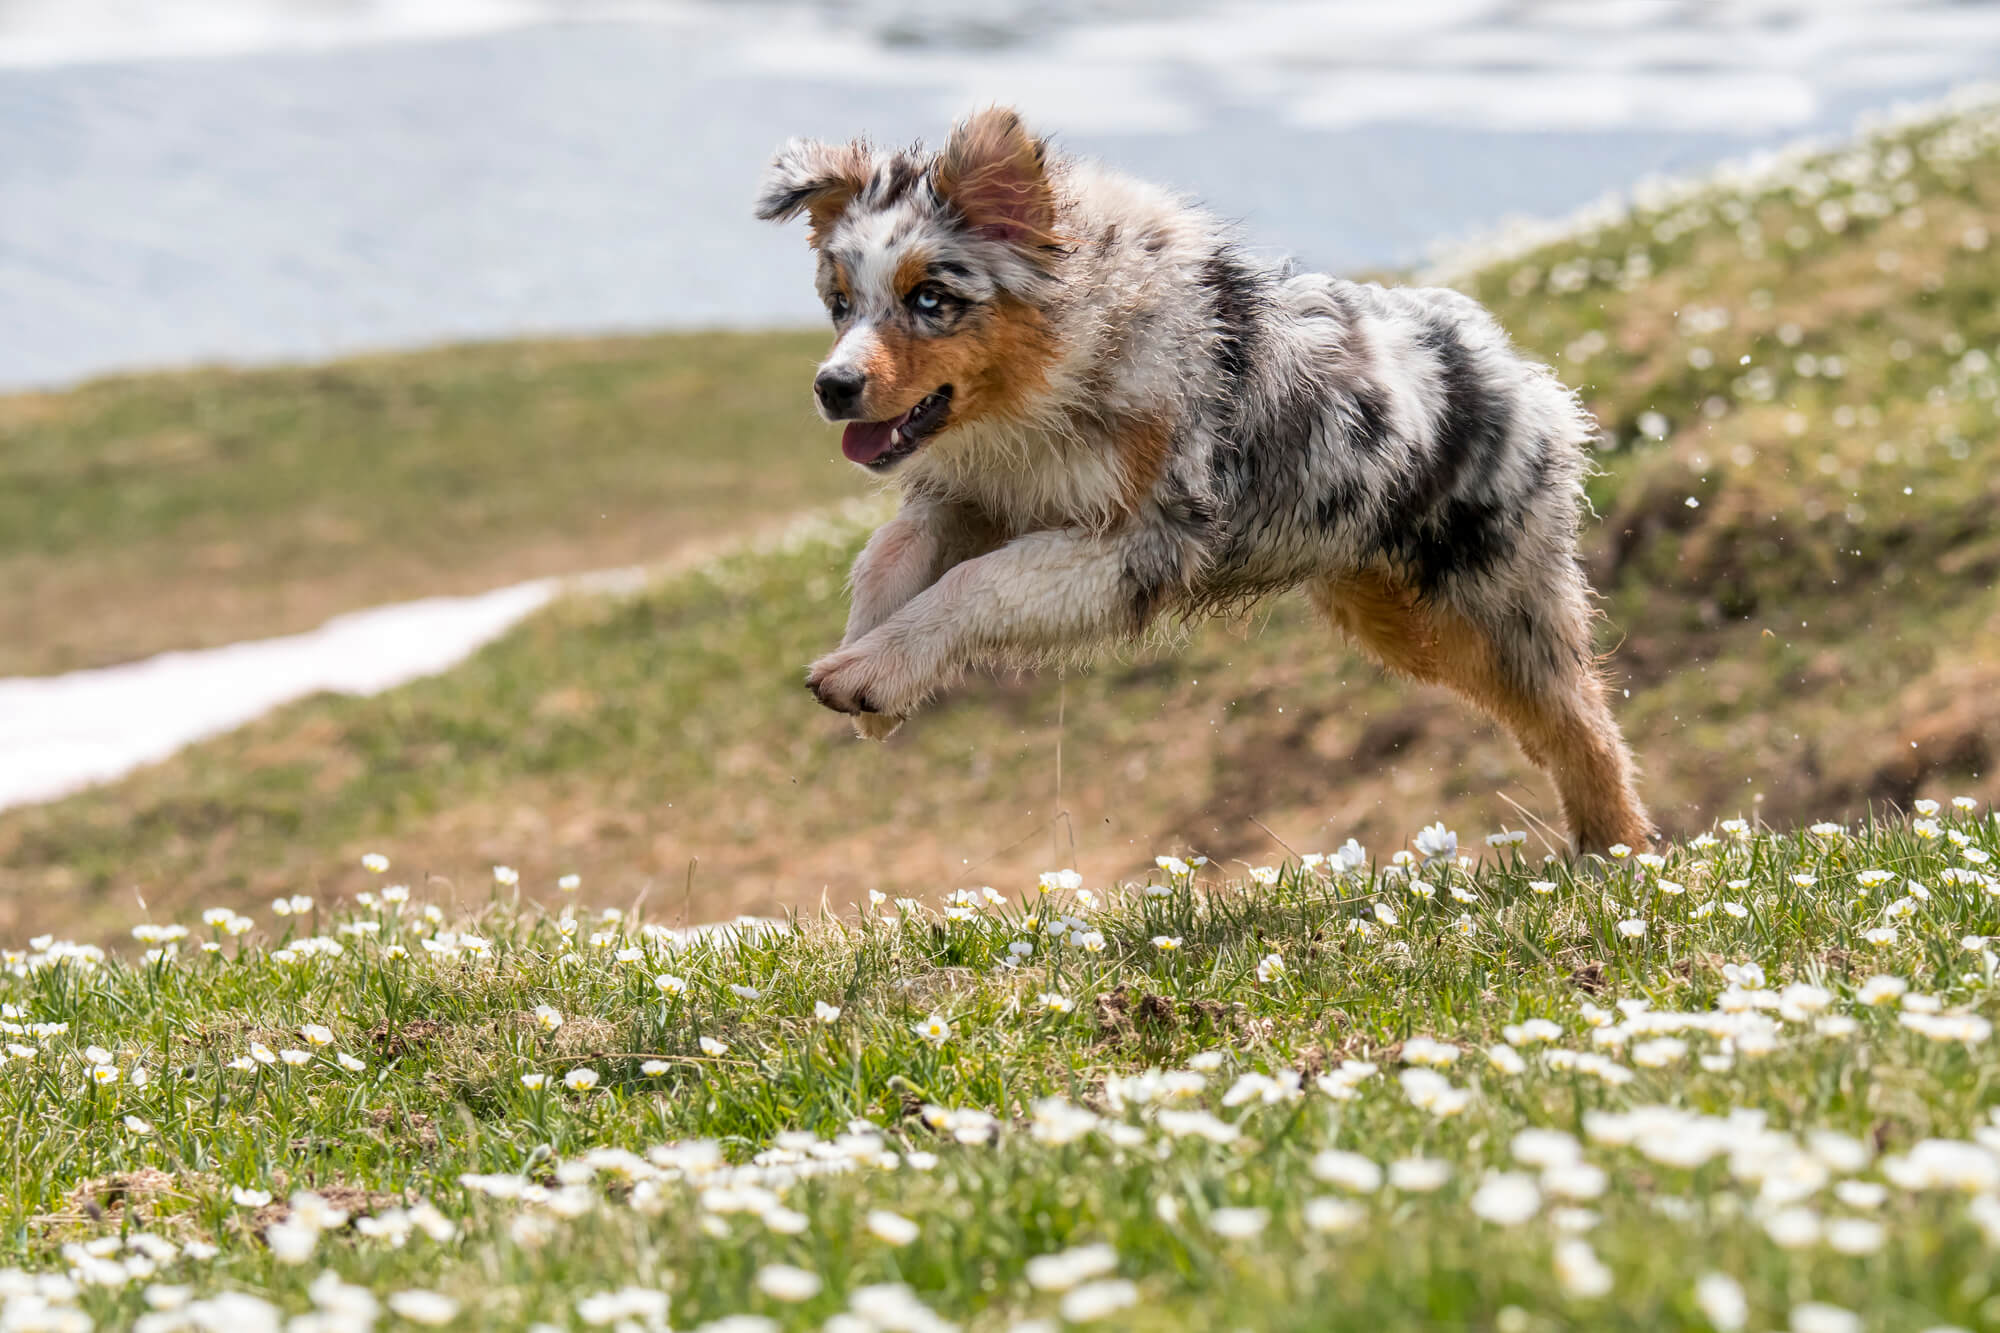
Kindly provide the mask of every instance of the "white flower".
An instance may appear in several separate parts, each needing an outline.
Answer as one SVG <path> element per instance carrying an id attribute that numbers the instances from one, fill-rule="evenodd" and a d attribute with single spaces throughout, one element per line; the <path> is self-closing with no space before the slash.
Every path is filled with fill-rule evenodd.
<path id="1" fill-rule="evenodd" d="M 676 975 L 667 973 L 662 973 L 655 976 L 654 981 L 655 987 L 664 994 L 672 996 L 679 996 L 685 994 L 689 984 L 684 979 Z"/>
<path id="2" fill-rule="evenodd" d="M 301 1067 L 310 1063 L 312 1059 L 310 1052 L 289 1048 L 278 1051 L 279 1059 L 286 1065 L 294 1067 Z"/>
<path id="3" fill-rule="evenodd" d="M 866 1215 L 865 1224 L 870 1233 L 883 1242 L 896 1247 L 905 1246 L 918 1238 L 920 1230 L 916 1223 L 896 1213 L 885 1210 L 873 1210 Z"/>
<path id="4" fill-rule="evenodd" d="M 1818 1302 L 1806 1302 L 1793 1306 L 1790 1315 L 1790 1333 L 1862 1333 L 1863 1323 L 1859 1316 L 1843 1308 Z"/>
<path id="5" fill-rule="evenodd" d="M 1718 1272 L 1709 1272 L 1695 1283 L 1695 1303 L 1717 1333 L 1736 1333 L 1743 1328 L 1748 1318 L 1748 1305 L 1742 1286 L 1734 1279 Z"/>
<path id="6" fill-rule="evenodd" d="M 1442 858 L 1447 860 L 1456 856 L 1458 849 L 1457 833 L 1449 831 L 1441 821 L 1425 827 L 1416 836 L 1413 842 L 1416 849 L 1427 861 Z"/>
<path id="7" fill-rule="evenodd" d="M 1552 895 L 1555 891 L 1557 886 L 1554 882 L 1545 880 L 1531 880 L 1528 885 L 1534 893 L 1544 896 Z"/>
<path id="8" fill-rule="evenodd" d="M 699 1048 L 706 1055 L 713 1057 L 718 1057 L 728 1052 L 730 1048 L 728 1044 L 716 1039 L 704 1035 L 699 1041 Z"/>
<path id="9" fill-rule="evenodd" d="M 1501 1034 L 1509 1044 L 1515 1047 L 1560 1039 L 1564 1030 L 1557 1024 L 1544 1018 L 1530 1018 L 1519 1024 L 1504 1026 Z"/>
<path id="10" fill-rule="evenodd" d="M 820 1292 L 823 1285 L 822 1278 L 808 1270 L 784 1264 L 770 1264 L 760 1269 L 755 1277 L 759 1289 L 774 1299 L 789 1303 L 796 1303 L 809 1300 Z"/>
<path id="11" fill-rule="evenodd" d="M 915 1034 L 934 1047 L 940 1047 L 953 1036 L 954 1026 L 934 1011 L 923 1020 L 913 1025 Z"/>
<path id="12" fill-rule="evenodd" d="M 1504 831 L 1487 835 L 1485 839 L 1486 845 L 1496 848 L 1510 846 L 1518 846 L 1525 843 L 1527 836 L 1526 831 Z"/>
<path id="13" fill-rule="evenodd" d="M 231 1191 L 231 1200 L 239 1206 L 249 1208 L 260 1208 L 270 1203 L 273 1197 L 269 1192 L 252 1188 L 234 1187 Z"/>
<path id="14" fill-rule="evenodd" d="M 456 1301 L 439 1293 L 418 1289 L 395 1292 L 387 1297 L 386 1303 L 393 1312 L 411 1322 L 426 1325 L 441 1325 L 451 1322 L 457 1315 L 459 1307 Z"/>
<path id="15" fill-rule="evenodd" d="M 1269 1215 L 1266 1209 L 1254 1207 L 1221 1207 L 1210 1213 L 1208 1220 L 1209 1228 L 1217 1235 L 1227 1239 L 1248 1239 L 1260 1234 L 1268 1224 Z"/>
<path id="16" fill-rule="evenodd" d="M 1608 1184 L 1608 1176 L 1602 1168 L 1580 1161 L 1551 1165 L 1543 1170 L 1540 1187 L 1550 1196 L 1572 1200 L 1590 1200 L 1601 1196 Z"/>
<path id="17" fill-rule="evenodd" d="M 1886 1235 L 1882 1224 L 1868 1219 L 1854 1218 L 1841 1218 L 1827 1223 L 1824 1238 L 1828 1247 L 1840 1253 L 1851 1255 L 1862 1255 L 1875 1253 L 1883 1246 Z"/>
<path id="18" fill-rule="evenodd" d="M 1053 893 L 1059 889 L 1072 893 L 1083 887 L 1083 876 L 1072 870 L 1044 870 L 1035 885 L 1044 893 Z M 1181 869 L 1170 873 L 1186 875 L 1187 865 L 1169 856 L 1153 858 L 1162 870 L 1167 870 L 1170 861 Z"/>
<path id="19" fill-rule="evenodd" d="M 1152 945 L 1160 952 L 1173 952 L 1180 948 L 1183 937 L 1175 936 L 1158 935 L 1151 938 Z"/>
<path id="20" fill-rule="evenodd" d="M 535 1072 L 521 1074 L 519 1081 L 523 1087 L 529 1090 L 539 1090 L 546 1086 L 547 1080 L 547 1074 Z"/>
<path id="21" fill-rule="evenodd" d="M 1688 1048 L 1684 1041 L 1671 1037 L 1661 1037 L 1636 1044 L 1631 1051 L 1632 1062 L 1646 1068 L 1663 1068 L 1679 1062 L 1687 1056 Z"/>
<path id="22" fill-rule="evenodd" d="M 564 1019 L 560 1011 L 545 1003 L 536 1005 L 532 1012 L 539 1027 L 546 1032 L 553 1033 L 562 1026 Z"/>
<path id="23" fill-rule="evenodd" d="M 1042 992 L 1037 999 L 1037 1005 L 1048 1012 L 1063 1014 L 1071 1012 L 1074 1007 L 1074 1001 L 1068 997 L 1056 992 Z"/>
<path id="24" fill-rule="evenodd" d="M 1368 1217 L 1367 1209 L 1358 1204 L 1337 1197 L 1323 1196 L 1307 1200 L 1302 1209 L 1303 1220 L 1309 1229 L 1324 1233 L 1344 1232 L 1358 1228 Z"/>
<path id="25" fill-rule="evenodd" d="M 1431 1193 L 1442 1187 L 1449 1178 L 1451 1171 L 1450 1163 L 1441 1159 L 1423 1158 L 1404 1158 L 1390 1163 L 1387 1173 L 1389 1184 L 1397 1190 L 1408 1193 Z"/>
<path id="26" fill-rule="evenodd" d="M 1631 918 L 1619 921 L 1617 927 L 1620 934 L 1628 938 L 1638 938 L 1644 935 L 1647 929 L 1647 924 L 1645 920 L 1637 918 Z"/>
<path id="27" fill-rule="evenodd" d="M 1793 1207 L 1778 1210 L 1764 1216 L 1763 1223 L 1766 1233 L 1775 1244 L 1788 1249 L 1802 1249 L 1816 1244 L 1822 1236 L 1822 1224 L 1819 1215 L 1809 1208 Z"/>
<path id="28" fill-rule="evenodd" d="M 1519 1225 L 1533 1217 L 1540 1208 L 1541 1196 L 1533 1178 L 1520 1172 L 1488 1172 L 1469 1201 L 1469 1206 L 1474 1215 L 1492 1224 L 1503 1226 Z"/>
<path id="29" fill-rule="evenodd" d="M 1108 1279 L 1079 1286 L 1066 1294 L 1060 1304 L 1060 1312 L 1064 1320 L 1073 1323 L 1091 1322 L 1136 1304 L 1138 1297 L 1137 1285 L 1126 1279 Z"/>
<path id="30" fill-rule="evenodd" d="M 1257 975 L 1260 983 L 1268 983 L 1286 976 L 1286 966 L 1281 955 L 1275 952 L 1265 955 L 1260 961 L 1257 968 Z"/>
<path id="31" fill-rule="evenodd" d="M 1624 859 L 1630 856 L 1633 850 L 1628 844 L 1616 843 L 1607 848 L 1608 854 L 1614 859 Z"/>
<path id="32" fill-rule="evenodd" d="M 1328 1149 L 1317 1154 L 1311 1161 L 1310 1168 L 1313 1175 L 1319 1180 L 1359 1193 L 1369 1193 L 1379 1189 L 1383 1179 L 1382 1169 L 1372 1160 L 1359 1154 L 1347 1151 Z"/>
<path id="33" fill-rule="evenodd" d="M 267 1227 L 264 1234 L 265 1242 L 273 1257 L 282 1263 L 293 1265 L 301 1264 L 311 1257 L 320 1235 L 318 1228 L 291 1222 L 280 1222 Z"/>
<path id="34" fill-rule="evenodd" d="M 1110 1245 L 1099 1243 L 1050 1254 L 1036 1256 L 1028 1260 L 1024 1274 L 1030 1286 L 1039 1291 L 1060 1292 L 1067 1291 L 1088 1280 L 1100 1277 L 1116 1268 L 1116 1254 Z"/>
<path id="35" fill-rule="evenodd" d="M 564 1075 L 563 1084 L 572 1091 L 582 1092 L 591 1090 L 598 1084 L 600 1076 L 593 1068 L 585 1066 L 571 1069 Z"/>
<path id="36" fill-rule="evenodd" d="M 1527 1065 L 1521 1055 L 1511 1045 L 1497 1044 L 1487 1048 L 1485 1052 L 1489 1064 L 1498 1072 L 1509 1075 L 1517 1075 L 1525 1072 Z"/>
<path id="37" fill-rule="evenodd" d="M 1554 1265 L 1557 1278 L 1568 1295 L 1586 1299 L 1601 1297 L 1611 1291 L 1612 1274 L 1586 1242 L 1573 1236 L 1558 1242 L 1555 1248 Z"/>
<path id="38" fill-rule="evenodd" d="M 1251 881 L 1261 886 L 1269 887 L 1276 884 L 1280 877 L 1279 867 L 1265 866 L 1250 867 L 1247 873 Z"/>
<path id="39" fill-rule="evenodd" d="M 386 872 L 390 865 L 388 858 L 380 853 L 371 852 L 362 856 L 360 862 L 364 869 L 372 873 L 379 874 Z"/>
<path id="40" fill-rule="evenodd" d="M 1909 990 L 1908 982 L 1899 977 L 1879 974 L 1868 978 L 1856 992 L 1856 1001 L 1869 1006 L 1881 1006 L 1897 1001 Z"/>
<path id="41" fill-rule="evenodd" d="M 814 1015 L 817 1020 L 824 1024 L 832 1024 L 838 1020 L 842 1012 L 841 1008 L 823 1001 L 815 1001 Z"/>
<path id="42" fill-rule="evenodd" d="M 1440 1068 L 1448 1067 L 1456 1061 L 1460 1053 L 1456 1046 L 1425 1036 L 1412 1036 L 1404 1042 L 1400 1056 L 1405 1063 Z"/>
<path id="43" fill-rule="evenodd" d="M 762 997 L 758 988 L 740 984 L 731 984 L 728 989 L 741 1000 L 754 1001 Z"/>
<path id="44" fill-rule="evenodd" d="M 517 885 L 519 881 L 519 874 L 514 868 L 504 865 L 494 865 L 492 869 L 492 875 L 495 883 L 503 887 L 512 887 Z"/>

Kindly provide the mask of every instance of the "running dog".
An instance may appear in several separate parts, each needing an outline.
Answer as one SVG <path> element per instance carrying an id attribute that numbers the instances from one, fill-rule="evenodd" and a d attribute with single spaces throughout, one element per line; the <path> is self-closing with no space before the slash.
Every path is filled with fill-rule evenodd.
<path id="1" fill-rule="evenodd" d="M 879 740 L 972 667 L 1077 660 L 1102 645 L 1302 585 L 1328 619 L 1392 671 L 1449 687 L 1498 720 L 1554 782 L 1577 849 L 1645 848 L 1654 836 L 1592 647 L 1593 599 L 1575 554 L 1592 421 L 1550 371 L 1519 356 L 1488 311 L 1456 291 L 1368 286 L 1252 260 L 1222 221 L 1165 191 L 1057 151 L 997 107 L 961 121 L 938 153 L 793 140 L 770 163 L 755 212 L 768 221 L 808 216 L 818 284 L 837 338 L 812 383 L 820 414 L 844 426 L 844 457 L 897 486 L 901 510 L 866 543 L 851 572 L 851 612 L 842 646 L 811 665 L 806 682 L 819 701 Z"/>

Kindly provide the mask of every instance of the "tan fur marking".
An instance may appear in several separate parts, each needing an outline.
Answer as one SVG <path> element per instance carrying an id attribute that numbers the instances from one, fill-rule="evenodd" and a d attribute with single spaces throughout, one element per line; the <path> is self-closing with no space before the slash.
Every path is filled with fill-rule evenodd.
<path id="1" fill-rule="evenodd" d="M 1118 451 L 1122 476 L 1121 506 L 1128 513 L 1138 508 L 1150 493 L 1164 471 L 1172 443 L 1171 432 L 1166 423 L 1156 419 L 1141 419 L 1128 424 L 1113 435 L 1113 447 Z"/>
<path id="2" fill-rule="evenodd" d="M 820 248 L 838 220 L 869 180 L 873 167 L 873 152 L 864 142 L 856 141 L 845 145 L 830 146 L 827 151 L 831 160 L 833 180 L 805 203 L 809 221 L 808 241 L 815 248 Z"/>
<path id="3" fill-rule="evenodd" d="M 1643 851 L 1651 843 L 1651 824 L 1633 788 L 1631 759 L 1609 710 L 1603 683 L 1594 670 L 1580 667 L 1572 677 L 1530 693 L 1506 677 L 1492 641 L 1478 626 L 1449 610 L 1420 600 L 1405 584 L 1379 569 L 1312 585 L 1313 599 L 1332 622 L 1391 670 L 1452 689 L 1499 721 L 1514 737 L 1528 759 L 1549 774 L 1557 787 L 1565 822 L 1584 851 L 1600 851 L 1619 842 Z"/>
<path id="4" fill-rule="evenodd" d="M 1055 353 L 1053 338 L 1039 313 L 1026 304 L 1004 297 L 989 316 L 971 329 L 944 337 L 925 337 L 889 326 L 878 331 L 874 352 L 864 363 L 869 385 L 865 409 L 869 419 L 884 420 L 896 415 L 945 384 L 955 387 L 950 419 L 955 426 L 1010 414 L 1046 387 L 1048 367 Z"/>
<path id="5" fill-rule="evenodd" d="M 984 359 L 961 411 L 954 412 L 964 422 L 1015 415 L 1027 401 L 1046 390 L 1048 370 L 1056 355 L 1056 341 L 1041 312 L 1026 303 L 1003 296 L 979 333 Z"/>
<path id="6" fill-rule="evenodd" d="M 1056 244 L 1054 196 L 1045 171 L 1043 144 L 1028 134 L 1014 110 L 993 106 L 956 125 L 934 168 L 933 183 L 939 195 L 955 204 L 971 226 L 1029 249 Z"/>
<path id="7" fill-rule="evenodd" d="M 914 287 L 928 276 L 932 257 L 929 252 L 919 249 L 911 249 L 901 258 L 892 279 L 895 292 L 899 299 L 905 298 Z"/>

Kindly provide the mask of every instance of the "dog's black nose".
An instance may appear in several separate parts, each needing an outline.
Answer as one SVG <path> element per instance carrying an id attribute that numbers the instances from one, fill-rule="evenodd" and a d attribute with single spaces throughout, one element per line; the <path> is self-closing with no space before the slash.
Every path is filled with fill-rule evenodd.
<path id="1" fill-rule="evenodd" d="M 858 407 L 866 384 L 866 374 L 858 370 L 847 368 L 831 368 L 820 371 L 814 382 L 814 392 L 827 416 L 838 418 L 852 416 Z"/>

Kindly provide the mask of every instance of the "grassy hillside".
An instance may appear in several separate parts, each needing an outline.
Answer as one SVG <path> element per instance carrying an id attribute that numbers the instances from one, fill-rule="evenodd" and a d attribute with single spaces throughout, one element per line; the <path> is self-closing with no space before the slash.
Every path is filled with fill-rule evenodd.
<path id="1" fill-rule="evenodd" d="M 1939 819 L 1777 838 L 1721 829 L 1652 864 L 1619 863 L 1585 880 L 1511 851 L 1478 870 L 1448 854 L 1409 868 L 1260 867 L 1243 883 L 1157 871 L 1146 889 L 1074 885 L 901 904 L 783 932 L 680 940 L 639 915 L 452 905 L 436 890 L 372 892 L 145 938 L 153 952 L 125 960 L 43 940 L 3 973 L 0 1327 L 272 1330 L 401 1327 L 766 1331 L 1149 1329 L 1839 1330 L 1991 1326 L 2000 1321 L 2000 1118 L 1991 1047 L 1999 830 L 1989 815 L 1946 810 Z"/>
<path id="2" fill-rule="evenodd" d="M 216 370 L 101 380 L 67 393 L 0 396 L 0 676 L 45 673 L 307 628 L 342 610 L 430 594 L 474 592 L 534 576 L 653 562 L 781 515 L 864 489 L 833 450 L 811 447 L 820 435 L 803 390 L 821 341 L 814 335 L 698 334 L 581 342 L 497 344 L 355 359 L 319 367 L 248 372 Z"/>
<path id="3" fill-rule="evenodd" d="M 860 530 L 833 524 L 781 548 L 731 558 L 630 601 L 559 607 L 452 673 L 373 701 L 313 700 L 109 788 L 0 820 L 0 925 L 111 929 L 138 896 L 162 911 L 351 887 L 360 852 L 390 842 L 404 864 L 455 884 L 481 883 L 492 862 L 515 864 L 537 891 L 573 870 L 604 896 L 690 919 L 968 883 L 1014 883 L 1052 863 L 1111 879 L 1164 849 L 1198 850 L 1222 861 L 1397 838 L 1436 813 L 1479 831 L 1552 817 L 1550 792 L 1498 734 L 1441 695 L 1390 684 L 1336 645 L 1296 598 L 1275 600 L 1244 625 L 1205 629 L 1183 653 L 1112 664 L 1069 680 L 974 682 L 884 748 L 858 745 L 799 688 L 803 664 L 835 641 L 843 615 L 840 578 Z M 1586 547 L 1607 601 L 1603 641 L 1653 809 L 1677 833 L 1739 814 L 1783 824 L 1961 788 L 1992 797 L 2000 643 L 1994 438 L 2000 374 L 2000 252 L 1985 228 L 2000 212 L 2000 132 L 1990 109 L 1892 133 L 1829 156 L 1797 160 L 1754 184 L 1692 192 L 1467 276 L 1464 283 L 1587 396 L 1608 431 Z M 772 373 L 758 392 L 789 403 L 798 386 Z M 795 457 L 822 462 L 810 438 Z"/>

